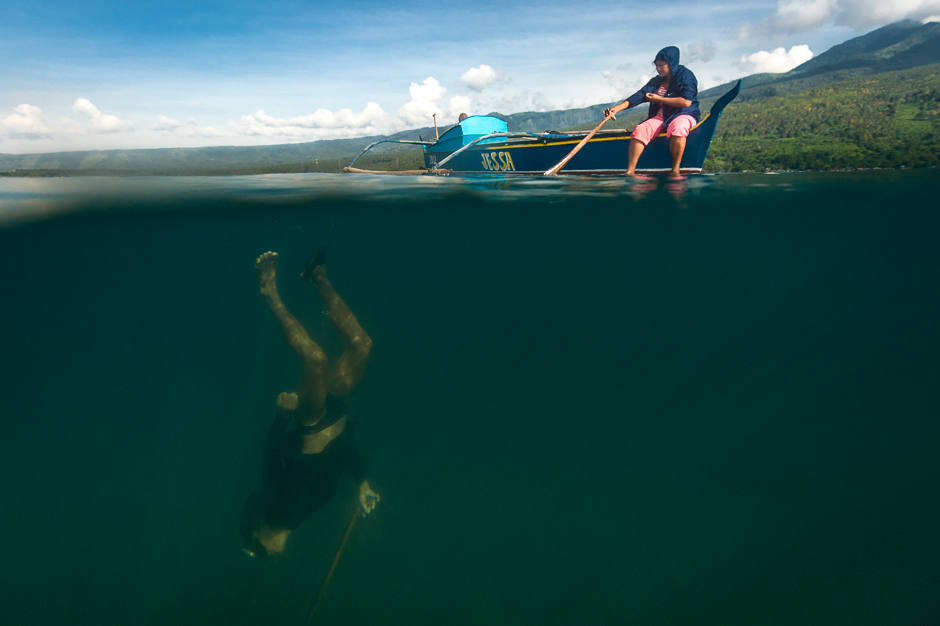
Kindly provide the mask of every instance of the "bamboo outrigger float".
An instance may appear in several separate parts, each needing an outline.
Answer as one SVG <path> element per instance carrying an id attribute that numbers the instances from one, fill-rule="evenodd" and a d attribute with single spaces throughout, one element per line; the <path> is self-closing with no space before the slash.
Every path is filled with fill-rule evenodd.
<path id="1" fill-rule="evenodd" d="M 539 133 L 509 132 L 505 121 L 491 116 L 470 116 L 448 130 L 435 141 L 384 140 L 371 144 L 344 169 L 351 172 L 394 174 L 501 174 L 537 175 L 558 173 L 573 174 L 623 174 L 626 170 L 631 131 L 617 130 L 568 133 L 555 131 Z M 357 159 L 377 145 L 385 142 L 423 145 L 426 169 L 400 172 L 378 172 L 353 168 Z M 680 168 L 683 173 L 701 173 L 721 112 L 739 93 L 741 85 L 740 81 L 717 101 L 708 114 L 690 131 Z M 672 170 L 668 139 L 662 134 L 649 143 L 639 160 L 636 172 L 661 173 Z"/>

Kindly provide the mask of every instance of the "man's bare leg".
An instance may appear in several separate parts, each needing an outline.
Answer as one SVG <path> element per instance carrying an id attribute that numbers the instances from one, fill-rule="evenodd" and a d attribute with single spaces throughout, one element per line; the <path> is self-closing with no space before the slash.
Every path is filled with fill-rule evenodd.
<path id="1" fill-rule="evenodd" d="M 681 161 L 686 145 L 686 137 L 673 136 L 670 141 L 670 151 L 672 159 L 672 169 L 671 174 L 677 176 L 681 174 L 680 169 Z"/>
<path id="2" fill-rule="evenodd" d="M 325 262 L 325 251 L 321 248 L 314 259 L 308 265 L 303 276 L 318 292 L 323 300 L 334 326 L 345 342 L 344 352 L 336 362 L 329 376 L 328 384 L 329 392 L 336 396 L 348 398 L 358 386 L 364 374 L 371 353 L 372 341 L 362 328 L 352 311 L 336 291 L 327 277 Z"/>
<path id="3" fill-rule="evenodd" d="M 628 155 L 628 167 L 625 175 L 634 175 L 637 163 L 646 146 L 639 140 L 635 138 L 632 138 L 630 143 Z"/>
<path id="4" fill-rule="evenodd" d="M 312 424 L 322 417 L 325 411 L 327 359 L 321 347 L 312 340 L 302 326 L 283 304 L 277 291 L 276 280 L 277 253 L 267 251 L 256 260 L 259 288 L 273 314 L 286 341 L 291 348 L 303 360 L 303 372 L 298 390 L 298 399 L 295 415 L 299 423 Z"/>

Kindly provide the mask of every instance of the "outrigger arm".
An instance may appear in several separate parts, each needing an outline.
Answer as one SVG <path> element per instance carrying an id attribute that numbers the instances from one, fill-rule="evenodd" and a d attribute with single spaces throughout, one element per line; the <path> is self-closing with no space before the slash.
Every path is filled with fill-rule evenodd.
<path id="1" fill-rule="evenodd" d="M 392 140 L 386 139 L 384 140 L 376 141 L 369 145 L 356 156 L 347 168 L 351 168 L 358 159 L 374 147 L 383 143 L 394 143 L 405 144 L 420 145 L 426 147 L 434 144 L 436 142 L 407 140 Z"/>
<path id="2" fill-rule="evenodd" d="M 509 133 L 511 132 L 496 132 L 478 137 L 455 151 L 434 166 L 430 171 L 433 172 L 441 169 L 441 166 L 469 148 L 484 140 L 494 138 L 519 138 L 523 137 L 532 138 L 537 138 L 541 136 L 535 133 L 521 132 Z"/>

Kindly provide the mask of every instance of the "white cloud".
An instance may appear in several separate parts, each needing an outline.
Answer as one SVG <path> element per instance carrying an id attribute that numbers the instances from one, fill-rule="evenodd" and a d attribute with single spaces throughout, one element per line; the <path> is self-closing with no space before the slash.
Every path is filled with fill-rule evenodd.
<path id="1" fill-rule="evenodd" d="M 432 122 L 432 115 L 436 114 L 441 117 L 442 112 L 437 103 L 446 94 L 446 88 L 440 85 L 438 81 L 432 77 L 428 77 L 421 86 L 412 82 L 409 88 L 410 99 L 398 112 L 398 118 L 405 125 L 429 126 Z"/>
<path id="2" fill-rule="evenodd" d="M 550 100 L 550 99 L 541 92 L 531 92 L 527 90 L 504 95 L 493 102 L 492 108 L 502 112 L 521 112 L 528 111 L 543 112 L 557 109 Z"/>
<path id="3" fill-rule="evenodd" d="M 609 100 L 616 100 L 620 101 L 632 94 L 648 82 L 651 77 L 643 74 L 637 76 L 635 66 L 629 63 L 620 65 L 614 71 L 606 70 L 602 71 L 601 75 L 612 89 L 609 95 Z"/>
<path id="4" fill-rule="evenodd" d="M 837 9 L 838 0 L 778 0 L 776 13 L 770 18 L 769 23 L 771 30 L 775 33 L 784 33 L 789 34 L 813 30 L 824 24 Z"/>
<path id="5" fill-rule="evenodd" d="M 178 134 L 183 137 L 188 138 L 214 138 L 232 136 L 234 133 L 223 131 L 211 126 L 199 124 L 195 119 L 190 119 L 185 126 L 181 127 Z"/>
<path id="6" fill-rule="evenodd" d="M 556 109 L 555 106 L 549 98 L 540 92 L 536 92 L 531 96 L 531 100 L 534 110 L 540 112 L 545 112 Z"/>
<path id="7" fill-rule="evenodd" d="M 742 69 L 756 73 L 784 73 L 811 59 L 814 55 L 807 45 L 794 45 L 787 51 L 782 46 L 770 51 L 761 51 L 748 55 L 742 56 L 738 64 Z"/>
<path id="8" fill-rule="evenodd" d="M 696 61 L 706 63 L 711 61 L 715 58 L 716 50 L 714 43 L 706 42 L 698 44 L 693 44 L 686 46 L 683 53 L 682 62 L 687 63 Z"/>
<path id="9" fill-rule="evenodd" d="M 480 91 L 488 85 L 496 81 L 501 79 L 503 74 L 501 70 L 498 72 L 488 65 L 482 64 L 478 67 L 469 69 L 460 76 L 460 81 L 466 84 L 473 90 Z"/>
<path id="10" fill-rule="evenodd" d="M 926 21 L 940 13 L 940 0 L 778 0 L 775 13 L 762 24 L 771 34 L 778 35 L 792 34 L 814 30 L 830 22 L 839 25 L 860 29 L 887 24 L 898 20 L 907 19 Z M 746 26 L 741 28 L 741 35 L 746 38 L 753 30 Z"/>
<path id="11" fill-rule="evenodd" d="M 40 107 L 24 103 L 13 108 L 15 112 L 5 117 L 0 124 L 0 129 L 11 135 L 27 138 L 34 138 L 47 137 L 54 134 L 45 121 L 45 115 Z"/>
<path id="12" fill-rule="evenodd" d="M 9 135 L 28 140 L 49 139 L 77 135 L 84 135 L 100 133 L 111 133 L 133 129 L 133 124 L 112 115 L 103 114 L 88 99 L 78 98 L 73 105 L 72 109 L 88 116 L 90 124 L 63 117 L 56 123 L 48 122 L 43 111 L 40 107 L 28 104 L 21 104 L 14 108 L 14 113 L 7 116 L 0 123 L 0 129 Z"/>
<path id="13" fill-rule="evenodd" d="M 238 122 L 229 125 L 230 132 L 236 135 L 283 137 L 302 139 L 316 139 L 377 133 L 391 122 L 390 117 L 378 104 L 369 102 L 361 112 L 356 113 L 349 109 L 341 109 L 335 113 L 325 109 L 318 109 L 312 114 L 287 118 L 279 118 L 271 116 L 260 110 L 253 114 L 242 116 Z"/>
<path id="14" fill-rule="evenodd" d="M 464 96 L 455 96 L 450 99 L 447 113 L 451 117 L 456 119 L 461 113 L 473 114 L 473 103 L 470 97 Z"/>
<path id="15" fill-rule="evenodd" d="M 116 116 L 102 113 L 88 100 L 84 98 L 78 98 L 73 105 L 73 110 L 84 113 L 90 118 L 93 130 L 98 132 L 109 133 L 129 130 L 133 129 L 133 123 L 128 121 L 122 120 Z"/>
<path id="16" fill-rule="evenodd" d="M 624 77 L 609 70 L 605 70 L 601 72 L 602 77 L 605 79 L 612 89 L 613 93 L 613 98 L 623 98 L 627 96 L 629 91 L 628 82 Z"/>
<path id="17" fill-rule="evenodd" d="M 181 124 L 177 121 L 161 114 L 157 116 L 158 121 L 150 126 L 150 130 L 165 131 L 172 131 L 178 128 Z"/>
<path id="18" fill-rule="evenodd" d="M 850 26 L 859 29 L 871 26 L 885 24 L 903 19 L 921 20 L 940 11 L 940 0 L 893 0 L 887 1 L 865 0 L 838 0 L 839 10 L 836 16 L 836 23 Z"/>

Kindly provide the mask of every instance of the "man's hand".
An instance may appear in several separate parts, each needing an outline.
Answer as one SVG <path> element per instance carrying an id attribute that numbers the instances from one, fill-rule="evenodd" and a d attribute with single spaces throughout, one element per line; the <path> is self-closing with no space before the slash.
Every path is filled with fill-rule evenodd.
<path id="1" fill-rule="evenodd" d="M 372 511 L 380 500 L 380 496 L 371 489 L 367 481 L 363 481 L 359 486 L 359 500 L 363 511 L 362 515 L 364 517 Z"/>

